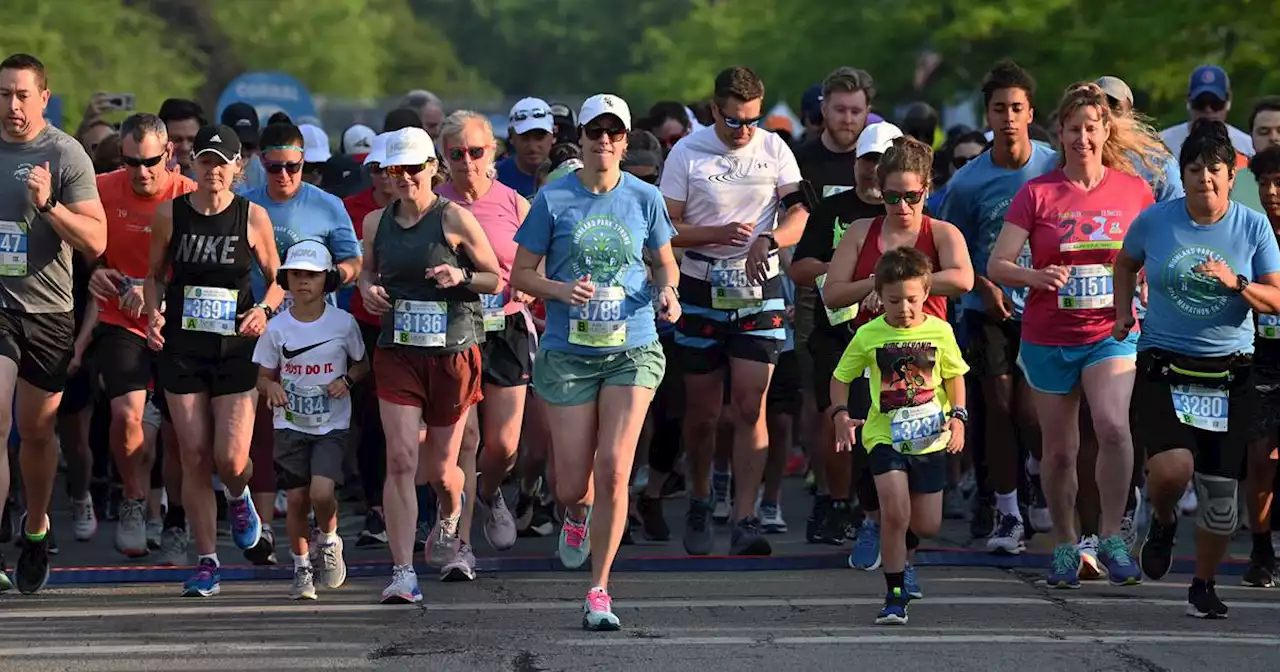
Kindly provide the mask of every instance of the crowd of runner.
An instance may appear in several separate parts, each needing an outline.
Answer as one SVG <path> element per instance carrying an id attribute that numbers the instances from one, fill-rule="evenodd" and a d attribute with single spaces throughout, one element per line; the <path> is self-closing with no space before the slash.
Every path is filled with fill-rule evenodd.
<path id="1" fill-rule="evenodd" d="M 220 592 L 219 521 L 251 563 L 293 562 L 292 599 L 343 586 L 347 567 L 338 522 L 340 492 L 357 491 L 367 513 L 356 546 L 388 546 L 394 565 L 383 603 L 421 601 L 414 550 L 448 582 L 476 579 L 472 520 L 497 552 L 559 529 L 558 558 L 569 569 L 592 563 L 582 625 L 595 631 L 620 628 L 607 588 L 615 553 L 637 533 L 656 543 L 671 539 L 663 500 L 688 490 L 682 546 L 690 554 L 770 555 L 769 535 L 788 531 L 780 502 L 783 476 L 807 472 L 814 496 L 805 531 L 809 543 L 849 546 L 851 568 L 884 572 L 887 593 L 876 623 L 906 623 L 908 602 L 923 597 L 913 553 L 948 518 L 965 518 L 991 554 L 1020 554 L 1033 533 L 1053 536 L 1048 586 L 1067 589 L 1101 577 L 1125 587 L 1169 573 L 1179 516 L 1196 516 L 1196 562 L 1186 613 L 1201 618 L 1226 618 L 1214 579 L 1231 537 L 1244 525 L 1254 543 L 1244 584 L 1269 588 L 1277 569 L 1271 533 L 1280 401 L 1280 98 L 1257 102 L 1245 133 L 1223 123 L 1233 101 L 1227 73 L 1209 64 L 1190 74 L 1187 123 L 1156 133 L 1122 80 L 1109 75 L 1046 96 L 1016 63 L 998 62 L 981 81 L 986 129 L 939 128 L 935 111 L 916 104 L 896 126 L 873 112 L 876 86 L 867 71 L 840 67 L 804 95 L 802 129 L 763 115 L 764 83 L 745 67 L 720 72 L 704 105 L 661 102 L 637 119 L 620 96 L 598 93 L 575 110 L 531 96 L 514 105 L 503 143 L 485 114 L 446 110 L 432 93 L 411 91 L 377 131 L 361 124 L 345 129 L 335 154 L 324 129 L 232 103 L 211 124 L 198 104 L 177 98 L 111 126 L 96 95 L 75 137 L 43 120 L 50 87 L 40 60 L 18 53 L 0 62 L 0 166 L 14 177 L 0 185 L 0 434 L 13 434 L 19 469 L 0 451 L 1 540 L 21 545 L 12 578 L 0 571 L 0 590 L 40 591 L 57 548 L 47 513 L 62 468 L 77 541 L 94 537 L 101 516 L 115 521 L 115 547 L 125 556 L 194 569 L 181 594 L 208 597 Z M 93 459 L 98 435 L 110 451 Z"/>

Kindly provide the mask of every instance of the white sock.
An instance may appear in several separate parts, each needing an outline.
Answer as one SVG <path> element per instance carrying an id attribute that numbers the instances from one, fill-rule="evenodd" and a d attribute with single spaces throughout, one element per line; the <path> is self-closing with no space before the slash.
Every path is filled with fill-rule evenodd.
<path id="1" fill-rule="evenodd" d="M 224 494 L 228 500 L 240 500 L 247 499 L 250 495 L 250 494 L 246 486 L 239 494 L 232 493 L 230 489 L 223 485 Z"/>
<path id="2" fill-rule="evenodd" d="M 308 554 L 300 554 L 292 553 L 295 568 L 311 568 L 311 562 Z"/>
<path id="3" fill-rule="evenodd" d="M 320 531 L 318 535 L 318 543 L 321 545 L 331 545 L 337 543 L 338 537 L 336 531 L 332 533 Z"/>
<path id="4" fill-rule="evenodd" d="M 1040 476 L 1040 461 L 1033 456 L 1028 456 L 1026 463 L 1026 470 L 1029 476 Z"/>
<path id="5" fill-rule="evenodd" d="M 212 560 L 215 566 L 220 566 L 220 565 L 217 553 L 210 554 L 199 554 L 197 560 L 197 564 L 206 559 Z"/>
<path id="6" fill-rule="evenodd" d="M 1006 494 L 997 493 L 997 508 L 1003 514 L 1010 515 L 1021 521 L 1021 516 L 1018 505 L 1018 496 L 1016 490 Z"/>

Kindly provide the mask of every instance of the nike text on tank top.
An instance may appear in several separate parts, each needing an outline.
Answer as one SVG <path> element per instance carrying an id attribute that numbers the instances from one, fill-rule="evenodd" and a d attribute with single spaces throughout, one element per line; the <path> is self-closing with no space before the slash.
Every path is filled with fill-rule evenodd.
<path id="1" fill-rule="evenodd" d="M 884 217 L 880 216 L 873 219 L 859 253 L 852 280 L 856 281 L 868 278 L 874 274 L 875 266 L 883 255 L 881 239 Z M 924 215 L 916 241 L 913 247 L 926 255 L 931 263 L 931 271 L 935 273 L 941 269 L 940 262 L 933 235 L 931 218 Z M 947 320 L 947 297 L 930 294 L 924 302 L 924 313 L 943 320 Z M 851 324 L 855 328 L 866 323 L 883 312 L 883 308 L 874 313 L 861 308 Z"/>

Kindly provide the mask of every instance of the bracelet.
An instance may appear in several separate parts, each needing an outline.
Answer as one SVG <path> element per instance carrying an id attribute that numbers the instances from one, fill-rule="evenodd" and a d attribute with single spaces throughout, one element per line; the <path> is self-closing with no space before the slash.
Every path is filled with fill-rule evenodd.
<path id="1" fill-rule="evenodd" d="M 834 407 L 830 413 L 830 419 L 834 421 L 837 414 L 841 412 L 848 414 L 849 410 L 846 405 L 838 405 Z"/>

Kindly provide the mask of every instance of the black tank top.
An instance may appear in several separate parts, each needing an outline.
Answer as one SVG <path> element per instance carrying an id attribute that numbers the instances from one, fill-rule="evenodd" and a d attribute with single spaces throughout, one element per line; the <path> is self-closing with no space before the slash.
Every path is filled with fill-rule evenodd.
<path id="1" fill-rule="evenodd" d="M 484 340 L 483 313 L 479 296 L 465 287 L 440 288 L 435 282 L 424 277 L 428 268 L 443 264 L 465 269 L 474 269 L 473 262 L 462 252 L 449 245 L 443 230 L 445 208 L 451 204 L 439 196 L 436 202 L 413 226 L 403 227 L 394 218 L 401 204 L 398 200 L 386 208 L 380 220 L 374 244 L 378 274 L 393 306 L 383 317 L 378 347 L 407 347 L 412 351 L 435 355 L 460 352 Z M 443 313 L 436 311 L 440 305 L 424 306 L 419 302 L 445 302 Z M 403 305 L 397 309 L 397 301 L 415 302 L 413 306 Z"/>
<path id="2" fill-rule="evenodd" d="M 212 357 L 251 353 L 256 339 L 236 335 L 240 316 L 251 308 L 254 302 L 250 284 L 250 275 L 253 262 L 248 234 L 250 202 L 237 194 L 229 206 L 219 213 L 207 215 L 197 212 L 190 203 L 190 194 L 173 200 L 173 227 L 169 252 L 171 275 L 165 297 L 166 304 L 164 334 L 166 350 Z"/>

